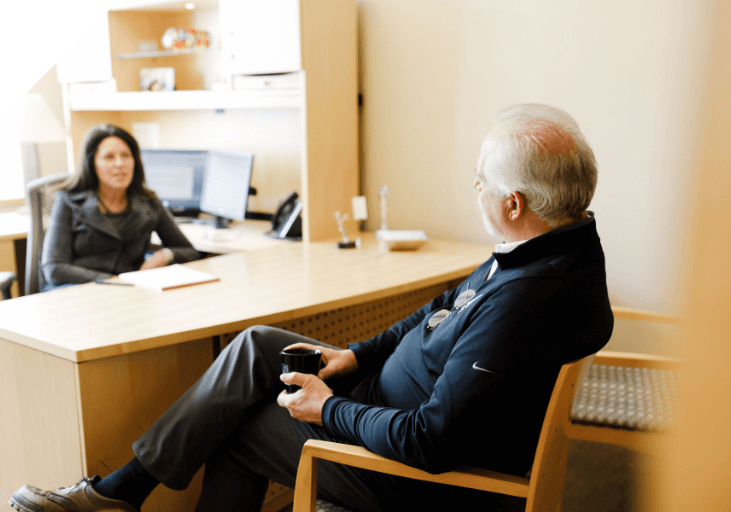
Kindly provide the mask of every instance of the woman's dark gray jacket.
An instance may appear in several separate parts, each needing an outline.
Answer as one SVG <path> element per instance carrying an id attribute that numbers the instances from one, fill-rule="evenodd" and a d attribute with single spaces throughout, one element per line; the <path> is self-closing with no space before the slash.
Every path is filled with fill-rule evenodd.
<path id="1" fill-rule="evenodd" d="M 123 272 L 138 270 L 144 261 L 146 251 L 150 248 L 151 232 L 156 231 L 164 246 L 172 249 L 175 264 L 199 259 L 200 255 L 179 229 L 172 217 L 159 200 L 133 194 L 129 199 L 130 210 L 118 227 L 99 210 L 96 194 L 89 191 L 70 193 L 58 191 L 44 241 L 41 263 L 42 275 L 46 290 L 64 284 L 100 281 Z"/>

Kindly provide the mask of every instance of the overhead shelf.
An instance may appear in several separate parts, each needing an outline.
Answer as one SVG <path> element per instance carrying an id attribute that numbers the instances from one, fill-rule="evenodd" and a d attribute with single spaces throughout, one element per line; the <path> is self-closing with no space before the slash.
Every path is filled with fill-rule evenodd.
<path id="1" fill-rule="evenodd" d="M 161 50 L 127 53 L 117 54 L 112 57 L 117 60 L 161 57 L 168 56 L 176 56 L 187 55 L 211 51 L 211 47 L 194 47 L 192 48 L 188 48 L 165 50 Z"/>
<path id="2" fill-rule="evenodd" d="M 144 111 L 189 110 L 244 109 L 297 109 L 303 104 L 301 89 L 230 91 L 152 91 L 81 94 L 69 94 L 69 106 L 71 111 Z"/>

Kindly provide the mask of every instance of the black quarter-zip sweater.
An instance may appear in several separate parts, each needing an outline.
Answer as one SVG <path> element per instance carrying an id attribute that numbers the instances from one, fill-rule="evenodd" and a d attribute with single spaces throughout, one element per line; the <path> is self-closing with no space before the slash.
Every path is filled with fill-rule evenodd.
<path id="1" fill-rule="evenodd" d="M 531 465 L 547 405 L 561 365 L 600 350 L 609 341 L 614 323 L 607 290 L 604 258 L 594 218 L 532 238 L 509 253 L 495 254 L 455 289 L 447 292 L 378 336 L 361 343 L 351 344 L 359 365 L 358 373 L 371 374 L 362 385 L 371 385 L 378 398 L 375 405 L 366 405 L 341 396 L 327 399 L 322 414 L 324 427 L 334 437 L 365 447 L 381 455 L 433 473 L 445 472 L 463 464 L 524 476 Z M 432 315 L 443 308 L 451 313 L 432 330 L 427 325 Z M 467 304 L 455 308 L 455 300 L 467 289 L 476 292 Z M 499 270 L 487 281 L 486 277 L 496 257 Z"/>

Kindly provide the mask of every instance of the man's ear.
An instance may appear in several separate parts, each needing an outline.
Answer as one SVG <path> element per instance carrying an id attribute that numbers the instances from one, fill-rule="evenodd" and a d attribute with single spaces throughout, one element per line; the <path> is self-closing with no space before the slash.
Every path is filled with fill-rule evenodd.
<path id="1" fill-rule="evenodd" d="M 510 195 L 505 199 L 508 203 L 508 213 L 510 220 L 514 221 L 519 219 L 523 215 L 525 208 L 525 200 L 519 192 L 515 191 L 510 193 Z"/>

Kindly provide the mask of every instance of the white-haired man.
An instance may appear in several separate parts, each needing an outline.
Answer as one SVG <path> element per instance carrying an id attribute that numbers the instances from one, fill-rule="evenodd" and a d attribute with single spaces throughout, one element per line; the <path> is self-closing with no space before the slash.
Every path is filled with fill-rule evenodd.
<path id="1" fill-rule="evenodd" d="M 605 263 L 593 216 L 587 211 L 597 181 L 596 160 L 574 120 L 565 111 L 543 105 L 516 105 L 498 114 L 483 144 L 474 182 L 487 231 L 504 239 L 490 258 L 454 290 L 445 293 L 378 336 L 342 351 L 295 334 L 265 327 L 247 329 L 223 351 L 203 377 L 133 444 L 135 459 L 106 478 L 85 479 L 71 487 L 47 493 L 26 485 L 12 496 L 10 504 L 22 511 L 136 510 L 159 482 L 174 489 L 183 489 L 205 462 L 205 478 L 197 510 L 259 510 L 269 478 L 293 487 L 301 448 L 309 437 L 362 445 L 376 453 L 431 472 L 444 472 L 462 463 L 523 476 L 530 468 L 542 421 L 560 365 L 598 351 L 608 342 L 614 324 L 606 286 Z M 456 500 L 474 500 L 474 491 L 408 480 L 340 465 L 322 463 L 318 472 L 318 494 L 358 511 L 433 509 Z M 293 344 L 321 347 L 325 365 L 317 376 L 292 373 L 280 376 L 279 350 Z M 293 395 L 281 391 L 281 381 L 303 387 Z M 492 497 L 482 493 L 477 499 L 484 506 Z"/>

